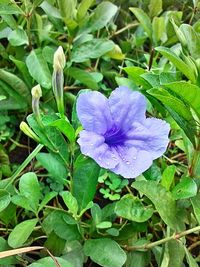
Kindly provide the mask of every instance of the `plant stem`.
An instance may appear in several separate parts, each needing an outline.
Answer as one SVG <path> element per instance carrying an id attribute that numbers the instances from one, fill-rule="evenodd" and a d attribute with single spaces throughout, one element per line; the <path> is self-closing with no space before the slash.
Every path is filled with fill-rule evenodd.
<path id="1" fill-rule="evenodd" d="M 14 181 L 19 175 L 22 171 L 32 160 L 38 153 L 43 147 L 45 145 L 39 144 L 31 153 L 19 167 L 10 178 L 10 180 L 6 186 L 5 185 L 5 189 L 11 184 L 14 182 Z"/>
<path id="2" fill-rule="evenodd" d="M 198 226 L 184 231 L 180 233 L 174 234 L 170 236 L 154 242 L 148 243 L 143 245 L 133 246 L 124 246 L 122 247 L 128 251 L 139 250 L 145 250 L 150 249 L 156 246 L 161 245 L 172 240 L 177 240 L 187 235 L 195 232 L 200 231 L 200 226 Z"/>

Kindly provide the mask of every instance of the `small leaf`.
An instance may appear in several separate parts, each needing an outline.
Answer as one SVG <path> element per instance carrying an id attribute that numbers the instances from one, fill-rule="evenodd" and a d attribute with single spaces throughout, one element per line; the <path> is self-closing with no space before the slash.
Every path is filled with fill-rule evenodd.
<path id="1" fill-rule="evenodd" d="M 46 194 L 45 195 L 45 196 L 40 204 L 38 211 L 38 212 L 42 210 L 47 203 L 55 197 L 56 197 L 58 193 L 53 191 L 51 192 L 50 192 Z"/>
<path id="2" fill-rule="evenodd" d="M 176 206 L 175 201 L 172 196 L 170 192 L 167 192 L 165 188 L 161 185 L 154 181 L 135 181 L 137 182 L 133 182 L 131 186 L 136 189 L 141 193 L 148 197 L 153 203 L 154 204 L 156 209 L 160 215 L 163 221 L 173 229 L 176 230 L 178 226 L 176 216 Z"/>
<path id="3" fill-rule="evenodd" d="M 149 14 L 151 18 L 152 18 L 159 15 L 162 11 L 162 0 L 150 0 L 150 3 L 148 7 L 149 7 Z"/>
<path id="4" fill-rule="evenodd" d="M 86 61 L 90 59 L 97 58 L 98 58 L 110 51 L 115 47 L 113 46 L 115 46 L 113 42 L 109 40 L 99 39 L 93 39 L 73 48 L 71 58 L 72 62 L 74 62 L 78 63 Z"/>
<path id="5" fill-rule="evenodd" d="M 11 45 L 14 46 L 19 46 L 23 45 L 28 44 L 28 37 L 26 33 L 23 29 L 19 28 L 15 30 L 14 30 L 9 34 L 8 39 Z"/>
<path id="6" fill-rule="evenodd" d="M 6 0 L 1 0 L 0 11 L 0 15 L 15 14 L 23 14 L 23 13 L 22 9 L 18 7 L 18 5 L 14 2 L 16 1 L 11 1 L 13 2 Z"/>
<path id="7" fill-rule="evenodd" d="M 115 210 L 116 214 L 121 217 L 132 221 L 139 222 L 144 222 L 148 220 L 153 214 L 154 210 L 150 207 L 148 208 L 144 206 L 143 205 L 140 201 L 140 200 L 130 195 L 126 195 L 126 196 L 116 203 Z"/>
<path id="8" fill-rule="evenodd" d="M 167 166 L 167 167 L 164 171 L 162 175 L 161 184 L 164 187 L 168 190 L 169 190 L 174 180 L 174 176 L 176 171 L 176 167 L 173 165 L 169 166 Z"/>
<path id="9" fill-rule="evenodd" d="M 51 87 L 51 75 L 47 64 L 44 58 L 43 59 L 42 51 L 39 49 L 35 49 L 37 50 L 32 50 L 31 52 L 26 59 L 26 64 L 28 68 L 29 72 L 34 79 L 43 87 L 47 89 L 50 89 Z"/>
<path id="10" fill-rule="evenodd" d="M 80 4 L 77 11 L 77 18 L 80 20 L 84 18 L 88 10 L 94 1 L 95 0 L 82 0 L 80 3 Z"/>
<path id="11" fill-rule="evenodd" d="M 22 222 L 16 226 L 10 234 L 8 238 L 8 243 L 10 247 L 16 248 L 22 246 L 27 240 L 33 231 L 38 221 L 37 219 L 30 219 L 32 220 L 27 220 Z"/>
<path id="12" fill-rule="evenodd" d="M 100 170 L 100 168 L 96 163 L 96 162 L 91 159 L 81 156 L 79 156 L 76 161 L 74 165 L 74 171 L 72 187 L 72 193 L 73 195 L 77 200 L 79 207 L 80 211 L 86 207 L 89 202 L 93 200 L 96 191 L 96 187 L 98 182 L 98 178 Z"/>
<path id="13" fill-rule="evenodd" d="M 65 204 L 68 208 L 71 213 L 75 216 L 77 215 L 78 209 L 78 204 L 76 198 L 75 200 L 75 196 L 74 198 L 71 193 L 67 191 L 64 191 L 60 193 L 61 197 L 62 197 Z"/>
<path id="14" fill-rule="evenodd" d="M 120 247 L 117 242 L 107 238 L 100 238 L 98 239 L 91 239 L 86 241 L 84 245 L 84 249 L 85 255 L 91 257 L 92 261 L 104 267 L 122 267 L 126 260 L 126 254 Z"/>
<path id="15" fill-rule="evenodd" d="M 149 17 L 142 9 L 138 8 L 129 8 L 132 13 L 133 11 L 133 13 L 139 21 L 141 25 L 144 29 L 150 39 L 152 39 L 152 28 L 151 21 Z"/>
<path id="16" fill-rule="evenodd" d="M 158 47 L 154 48 L 158 51 L 169 60 L 181 71 L 184 75 L 194 83 L 196 82 L 195 71 L 193 69 L 189 68 L 188 68 L 187 64 L 183 61 L 171 50 L 169 48 L 160 46 L 161 47 Z"/>
<path id="17" fill-rule="evenodd" d="M 11 199 L 10 195 L 6 190 L 0 189 L 0 212 L 4 210 L 10 203 Z"/>
<path id="18" fill-rule="evenodd" d="M 72 77 L 76 80 L 80 81 L 82 83 L 87 86 L 87 87 L 91 89 L 96 89 L 97 91 L 99 87 L 97 83 L 93 77 L 90 73 L 79 68 L 73 67 L 71 67 L 67 69 L 67 74 Z"/>
<path id="19" fill-rule="evenodd" d="M 172 195 L 175 200 L 179 199 L 183 199 L 192 197 L 196 195 L 197 193 L 197 186 L 195 182 L 192 178 L 186 177 L 185 177 L 174 187 L 172 191 Z"/>
<path id="20" fill-rule="evenodd" d="M 194 213 L 199 224 L 200 224 L 200 194 L 199 192 L 196 196 L 190 199 L 191 202 L 193 207 Z"/>

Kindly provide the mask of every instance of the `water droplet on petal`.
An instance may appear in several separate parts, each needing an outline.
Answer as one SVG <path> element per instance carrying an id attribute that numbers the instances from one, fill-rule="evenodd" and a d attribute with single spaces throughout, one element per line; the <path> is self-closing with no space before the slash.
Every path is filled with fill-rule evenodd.
<path id="1" fill-rule="evenodd" d="M 128 161 L 125 162 L 127 163 L 125 164 L 130 165 L 130 162 Z"/>
<path id="2" fill-rule="evenodd" d="M 106 165 L 109 166 L 110 165 L 109 162 L 106 162 Z"/>
<path id="3" fill-rule="evenodd" d="M 132 157 L 133 161 L 134 160 L 138 159 L 136 157 Z"/>
<path id="4" fill-rule="evenodd" d="M 95 144 L 91 143 L 90 146 L 93 146 Z"/>
<path id="5" fill-rule="evenodd" d="M 101 157 L 97 157 L 99 158 L 97 159 L 101 161 L 103 159 Z"/>

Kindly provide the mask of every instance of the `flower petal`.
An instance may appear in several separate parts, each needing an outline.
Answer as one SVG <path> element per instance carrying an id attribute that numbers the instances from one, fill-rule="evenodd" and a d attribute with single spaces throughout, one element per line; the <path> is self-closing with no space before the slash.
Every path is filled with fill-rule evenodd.
<path id="1" fill-rule="evenodd" d="M 149 152 L 142 150 L 137 151 L 137 149 L 133 147 L 132 148 L 122 147 L 119 151 L 119 147 L 116 149 L 120 158 L 119 164 L 116 167 L 112 169 L 111 170 L 117 174 L 119 174 L 125 178 L 134 178 L 138 176 L 150 167 L 152 163 L 152 158 Z"/>
<path id="2" fill-rule="evenodd" d="M 88 92 L 80 94 L 77 100 L 77 111 L 78 117 L 85 130 L 94 132 L 98 134 L 103 134 L 112 127 L 113 123 L 110 111 L 109 109 L 108 100 L 104 95 L 98 92 Z"/>
<path id="3" fill-rule="evenodd" d="M 145 119 L 146 106 L 146 102 L 145 98 L 141 93 L 133 91 L 128 88 L 124 86 L 119 86 L 121 87 L 116 88 L 111 94 L 109 98 L 109 104 L 111 112 L 113 119 L 117 125 L 125 131 L 129 129 L 131 125 L 134 121 L 138 121 L 143 122 Z"/>
<path id="4" fill-rule="evenodd" d="M 130 147 L 134 147 L 138 150 L 144 150 L 150 152 L 153 160 L 161 156 L 166 150 L 167 146 L 169 142 L 168 136 L 169 134 L 170 128 L 169 124 L 162 120 L 154 118 L 147 118 L 143 124 L 142 124 L 138 122 L 133 124 L 133 127 L 126 133 L 127 137 L 127 139 L 125 143 L 125 145 Z"/>
<path id="5" fill-rule="evenodd" d="M 102 136 L 93 132 L 89 132 L 89 131 L 84 130 L 80 132 L 80 137 L 77 142 L 79 143 L 81 150 L 82 154 L 83 154 L 92 158 L 102 167 L 105 168 L 113 168 L 117 165 L 119 161 L 117 157 L 116 155 L 115 157 L 115 151 L 111 151 L 113 150 L 105 143 L 105 138 Z"/>

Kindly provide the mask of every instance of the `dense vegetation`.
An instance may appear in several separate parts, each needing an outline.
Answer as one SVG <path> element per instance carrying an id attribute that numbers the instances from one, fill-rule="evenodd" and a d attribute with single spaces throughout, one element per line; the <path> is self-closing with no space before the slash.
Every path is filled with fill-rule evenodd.
<path id="1" fill-rule="evenodd" d="M 0 143 L 0 266 L 19 266 L 42 267 L 48 266 L 77 267 L 86 266 L 125 267 L 136 267 L 155 266 L 166 267 L 199 266 L 200 256 L 200 96 L 200 2 L 196 0 L 165 0 L 118 0 L 114 1 L 86 0 L 26 0 L 18 1 L 0 0 Z M 158 118 L 170 124 L 169 144 L 163 156 L 155 160 L 149 169 L 133 179 L 127 179 L 106 168 L 101 168 L 91 155 L 83 155 L 77 142 L 83 128 L 77 113 L 77 98 L 83 94 L 98 91 L 107 97 L 119 86 L 125 86 L 144 95 L 147 102 L 146 116 Z M 124 101 L 124 109 L 129 100 Z M 161 134 L 156 138 L 163 138 Z"/>

